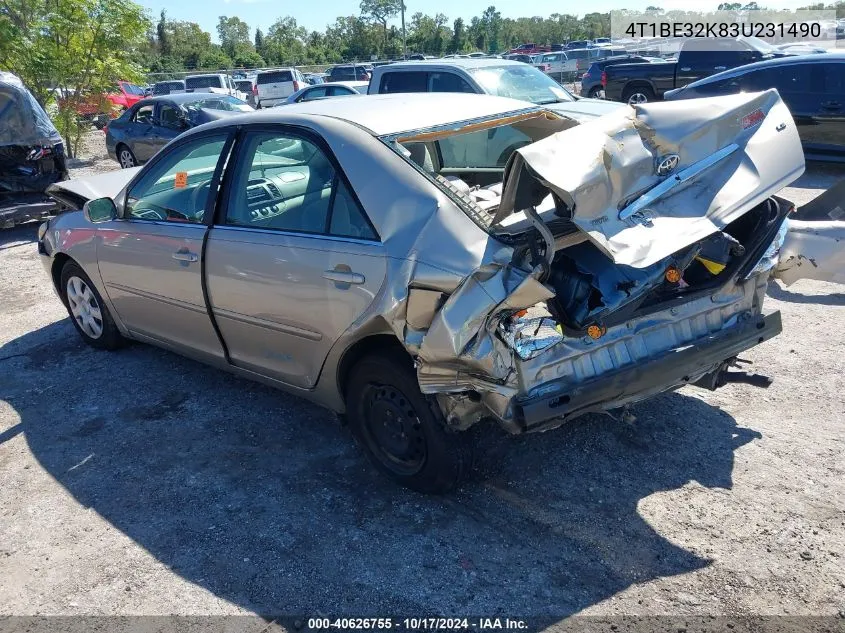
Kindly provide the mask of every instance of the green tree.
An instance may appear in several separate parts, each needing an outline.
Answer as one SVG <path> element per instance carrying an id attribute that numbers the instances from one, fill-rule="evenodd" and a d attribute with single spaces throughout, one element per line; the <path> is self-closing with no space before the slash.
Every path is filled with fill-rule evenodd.
<path id="1" fill-rule="evenodd" d="M 254 40 L 254 45 L 256 52 L 263 55 L 264 45 L 264 36 L 260 28 L 256 28 Z"/>
<path id="2" fill-rule="evenodd" d="M 459 53 L 465 50 L 467 42 L 467 36 L 464 25 L 463 19 L 459 17 L 453 22 L 453 34 L 448 48 L 448 52 L 453 53 Z"/>
<path id="3" fill-rule="evenodd" d="M 163 8 L 160 14 L 160 19 L 156 27 L 156 32 L 158 49 L 163 57 L 171 54 L 170 41 L 166 27 L 166 12 Z"/>
<path id="4" fill-rule="evenodd" d="M 43 106 L 53 99 L 52 87 L 58 87 L 59 116 L 55 122 L 66 141 L 69 156 L 75 156 L 82 133 L 90 125 L 80 121 L 79 112 L 86 106 L 106 107 L 103 95 L 114 89 L 117 80 L 140 78 L 140 68 L 134 63 L 146 43 L 146 36 L 151 24 L 142 8 L 129 0 L 55 0 L 47 3 L 42 0 L 1 0 L 0 5 L 0 66 L 19 75 Z"/>
<path id="5" fill-rule="evenodd" d="M 498 52 L 499 48 L 499 36 L 502 25 L 501 13 L 496 10 L 495 6 L 489 6 L 483 13 L 481 19 L 481 24 L 485 32 L 487 46 L 490 52 Z"/>
<path id="6" fill-rule="evenodd" d="M 233 67 L 233 61 L 226 53 L 221 46 L 213 44 L 199 56 L 197 64 L 197 70 L 225 70 Z"/>
<path id="7" fill-rule="evenodd" d="M 387 23 L 389 19 L 396 16 L 401 10 L 402 4 L 402 0 L 361 0 L 360 9 L 362 16 L 367 16 L 378 23 L 382 25 L 384 38 L 383 41 L 386 45 L 388 38 L 388 30 Z"/>
<path id="8" fill-rule="evenodd" d="M 252 46 L 250 39 L 250 30 L 248 24 L 237 17 L 220 16 L 219 19 L 217 29 L 221 45 L 223 49 L 229 57 L 234 57 L 239 49 Z"/>

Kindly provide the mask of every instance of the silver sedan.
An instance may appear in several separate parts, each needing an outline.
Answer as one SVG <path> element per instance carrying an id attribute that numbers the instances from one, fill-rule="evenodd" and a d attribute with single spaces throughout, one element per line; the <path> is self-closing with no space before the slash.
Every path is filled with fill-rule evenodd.
<path id="1" fill-rule="evenodd" d="M 739 353 L 779 333 L 779 313 L 761 314 L 768 280 L 775 273 L 790 281 L 805 275 L 842 280 L 841 223 L 827 222 L 819 231 L 786 219 L 793 205 L 772 195 L 802 173 L 804 166 L 796 127 L 776 91 L 624 109 L 582 124 L 526 102 L 473 94 L 403 94 L 309 102 L 209 123 L 180 135 L 142 168 L 62 184 L 56 196 L 87 201 L 82 212 L 63 213 L 40 228 L 38 247 L 48 274 L 82 338 L 95 348 L 116 349 L 129 339 L 151 343 L 302 396 L 343 415 L 375 465 L 397 481 L 420 491 L 441 492 L 457 485 L 470 464 L 470 426 L 491 420 L 512 434 L 550 429 L 586 412 L 612 410 L 692 382 L 710 388 L 744 378 L 727 372 Z"/>

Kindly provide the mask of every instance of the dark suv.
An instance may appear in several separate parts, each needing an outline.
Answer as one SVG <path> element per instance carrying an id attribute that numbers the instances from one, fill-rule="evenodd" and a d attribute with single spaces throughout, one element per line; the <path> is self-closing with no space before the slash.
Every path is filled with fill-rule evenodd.
<path id="1" fill-rule="evenodd" d="M 361 65 L 342 65 L 331 68 L 328 74 L 328 81 L 369 81 L 370 75 L 365 66 Z"/>

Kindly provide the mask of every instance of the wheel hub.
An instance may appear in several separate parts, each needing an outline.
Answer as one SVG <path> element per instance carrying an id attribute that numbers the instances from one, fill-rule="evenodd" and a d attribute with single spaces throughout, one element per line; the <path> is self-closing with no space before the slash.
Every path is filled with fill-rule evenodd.
<path id="1" fill-rule="evenodd" d="M 410 403 L 404 395 L 394 388 L 386 386 L 373 387 L 371 396 L 368 401 L 368 409 L 366 416 L 369 432 L 377 449 L 376 454 L 386 466 L 398 473 L 405 474 L 413 474 L 421 468 L 425 460 L 426 454 L 425 439 L 420 422 Z"/>

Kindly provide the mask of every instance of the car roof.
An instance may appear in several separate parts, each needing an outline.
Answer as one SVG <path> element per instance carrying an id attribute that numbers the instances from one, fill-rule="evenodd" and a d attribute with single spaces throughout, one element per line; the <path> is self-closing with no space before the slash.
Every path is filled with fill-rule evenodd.
<path id="1" fill-rule="evenodd" d="M 376 137 L 421 129 L 425 129 L 483 117 L 492 117 L 518 111 L 535 110 L 539 112 L 543 109 L 531 103 L 497 96 L 463 93 L 399 93 L 395 94 L 350 96 L 342 99 L 329 99 L 303 102 L 287 105 L 281 108 L 271 108 L 235 116 L 201 127 L 226 126 L 248 123 L 284 123 L 289 115 L 306 115 L 323 116 L 345 121 L 365 129 Z"/>
<path id="2" fill-rule="evenodd" d="M 192 93 L 181 93 L 165 95 L 157 95 L 144 98 L 138 103 L 151 103 L 163 101 L 168 101 L 180 104 L 203 100 L 227 98 L 229 95 L 205 92 L 196 92 Z"/>
<path id="3" fill-rule="evenodd" d="M 291 67 L 280 67 L 282 68 L 277 68 L 261 70 L 257 71 L 256 74 L 257 75 L 273 72 L 286 71 L 291 71 L 295 69 Z"/>
<path id="4" fill-rule="evenodd" d="M 401 69 L 438 66 L 459 67 L 457 68 L 471 69 L 495 66 L 511 65 L 523 67 L 524 63 L 512 60 L 497 58 L 477 58 L 455 58 L 405 61 L 397 62 L 385 67 L 379 67 L 390 71 Z"/>
<path id="5" fill-rule="evenodd" d="M 845 52 L 829 52 L 821 54 L 791 55 L 744 65 L 739 67 L 706 77 L 688 85 L 690 86 L 705 85 L 713 81 L 717 81 L 728 78 L 740 76 L 754 71 L 771 67 L 779 67 L 788 66 L 796 64 L 808 64 L 841 63 L 845 62 Z"/>

